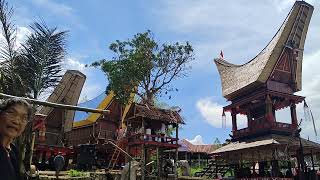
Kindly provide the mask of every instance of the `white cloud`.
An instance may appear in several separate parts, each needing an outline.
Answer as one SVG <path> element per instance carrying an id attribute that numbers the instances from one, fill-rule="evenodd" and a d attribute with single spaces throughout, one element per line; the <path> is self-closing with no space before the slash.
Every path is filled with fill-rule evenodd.
<path id="1" fill-rule="evenodd" d="M 74 70 L 84 71 L 85 67 L 85 64 L 84 64 L 77 60 L 73 58 L 69 58 L 71 57 L 67 58 L 65 62 L 64 61 L 64 65 L 65 69 L 69 69 Z"/>
<path id="2" fill-rule="evenodd" d="M 306 55 L 305 56 L 303 61 L 302 84 L 302 91 L 297 94 L 307 97 L 306 98 L 306 100 L 313 113 L 315 120 L 315 121 L 318 133 L 320 130 L 318 127 L 320 124 L 320 94 L 319 96 L 320 88 L 320 74 L 319 70 L 320 64 L 319 58 L 320 60 L 320 48 L 316 51 L 310 54 Z M 304 121 L 302 123 L 302 132 L 303 136 L 307 138 L 309 136 L 311 139 L 316 140 L 315 135 L 313 130 L 313 126 L 312 122 L 308 122 Z M 301 103 L 298 107 L 298 118 L 301 119 L 305 119 L 303 113 L 303 106 Z"/>
<path id="3" fill-rule="evenodd" d="M 87 30 L 87 27 L 83 24 L 76 11 L 77 10 L 67 5 L 67 1 L 64 1 L 58 2 L 54 0 L 32 0 L 33 4 L 36 4 L 34 5 L 39 6 L 39 8 L 47 10 L 46 16 L 48 16 L 50 18 L 55 18 L 55 16 L 60 16 L 66 20 L 67 20 L 67 24 L 61 25 L 66 29 L 70 29 Z"/>
<path id="4" fill-rule="evenodd" d="M 15 48 L 17 49 L 21 47 L 22 44 L 26 41 L 27 37 L 27 36 L 31 34 L 31 32 L 28 28 L 23 26 L 19 26 L 18 28 L 17 26 L 16 37 Z M 1 43 L 5 43 L 6 45 L 5 41 L 5 39 L 3 35 L 3 34 L 0 34 L 0 39 Z"/>
<path id="5" fill-rule="evenodd" d="M 41 6 L 45 8 L 53 13 L 57 15 L 65 16 L 69 16 L 72 15 L 73 9 L 70 7 L 64 4 L 56 2 L 53 0 L 33 0 L 33 4 L 34 3 L 39 6 Z"/>
<path id="6" fill-rule="evenodd" d="M 201 71 L 208 70 L 213 71 L 207 67 L 213 66 L 212 60 L 218 56 L 221 49 L 224 52 L 225 58 L 236 64 L 242 63 L 251 59 L 262 50 L 280 26 L 287 13 L 282 12 L 278 12 L 271 2 L 253 1 L 233 1 L 229 0 L 223 1 L 201 0 L 197 1 L 187 0 L 178 0 L 174 1 L 161 1 L 152 9 L 152 13 L 160 20 L 156 23 L 169 28 L 167 30 L 177 33 L 187 34 L 193 33 L 196 40 L 191 42 L 194 47 L 197 61 L 193 65 L 194 68 L 201 69 Z M 268 14 L 262 12 L 269 12 Z"/>
<path id="7" fill-rule="evenodd" d="M 84 85 L 79 99 L 81 100 L 94 98 L 100 94 L 105 91 L 106 84 L 105 82 L 107 81 L 98 81 L 97 82 L 96 77 L 101 76 L 99 77 L 104 76 L 102 72 L 98 72 L 96 71 L 101 71 L 94 68 L 84 66 L 87 65 L 80 60 L 87 57 L 77 57 L 79 58 L 72 57 L 68 57 L 64 63 L 63 65 L 63 69 L 66 70 L 77 70 L 81 72 L 86 75 L 86 81 Z"/>
<path id="8" fill-rule="evenodd" d="M 250 32 L 254 31 L 255 27 L 259 27 L 263 28 L 269 22 L 259 23 L 252 22 L 252 19 L 260 19 L 265 17 L 265 12 L 274 10 L 274 8 L 270 2 L 251 1 L 234 1 L 228 0 L 222 1 L 202 0 L 198 1 L 188 0 L 180 0 L 172 1 L 168 0 L 166 1 L 160 1 L 151 11 L 156 15 L 163 20 L 159 22 L 168 26 L 167 27 L 180 32 L 196 32 L 201 33 L 206 32 L 206 34 L 216 35 L 217 30 L 224 31 L 226 34 L 235 36 L 243 30 L 247 30 Z M 277 14 L 268 13 L 268 18 L 277 17 Z M 227 30 L 233 30 L 231 31 L 225 31 Z M 256 33 L 260 33 L 257 30 Z"/>
<path id="9" fill-rule="evenodd" d="M 274 0 L 272 1 L 274 6 L 276 7 L 278 11 L 282 11 L 286 10 L 292 6 L 294 4 L 295 0 Z"/>
<path id="10" fill-rule="evenodd" d="M 16 43 L 17 48 L 21 47 L 21 46 L 27 39 L 28 35 L 32 34 L 31 33 L 30 29 L 26 27 L 21 26 L 17 28 Z"/>
<path id="11" fill-rule="evenodd" d="M 187 38 L 192 32 L 194 39 L 191 43 L 195 50 L 197 60 L 192 65 L 196 70 L 207 71 L 211 71 L 212 60 L 219 55 L 220 50 L 223 50 L 226 59 L 231 62 L 236 64 L 240 64 L 248 61 L 257 55 L 267 44 L 276 32 L 286 17 L 295 0 L 252 1 L 248 0 L 235 1 L 229 0 L 222 1 L 202 0 L 195 1 L 191 0 L 178 0 L 172 1 L 168 0 L 159 1 L 153 8 L 149 8 L 153 16 L 158 19 L 156 26 L 167 27 L 167 31 L 176 33 L 185 34 Z M 319 40 L 313 40 L 315 36 L 319 36 L 318 29 L 319 14 L 315 10 L 310 27 L 310 34 L 313 30 L 312 37 L 307 38 L 307 43 L 318 44 Z M 319 3 L 313 0 L 306 1 L 315 6 L 315 9 L 319 8 Z"/>
<path id="12" fill-rule="evenodd" d="M 213 126 L 214 127 L 218 128 L 222 128 L 222 119 L 223 105 L 219 104 L 215 102 L 210 98 L 204 98 L 197 101 L 196 106 L 198 110 L 206 122 Z M 247 126 L 247 120 L 246 116 L 240 115 L 238 115 L 237 118 L 237 124 L 238 130 Z M 232 126 L 231 117 L 230 113 L 226 112 L 226 125 L 227 127 L 231 127 Z"/>
<path id="13" fill-rule="evenodd" d="M 273 5 L 277 8 L 278 11 L 286 11 L 290 8 L 291 8 L 293 4 L 294 4 L 296 0 L 272 0 Z M 313 0 L 307 0 L 305 1 L 311 4 L 313 4 L 316 2 Z"/>
<path id="14" fill-rule="evenodd" d="M 195 145 L 204 145 L 203 139 L 201 135 L 197 135 L 196 137 L 195 135 L 195 138 L 190 140 L 186 139 L 186 140 Z"/>

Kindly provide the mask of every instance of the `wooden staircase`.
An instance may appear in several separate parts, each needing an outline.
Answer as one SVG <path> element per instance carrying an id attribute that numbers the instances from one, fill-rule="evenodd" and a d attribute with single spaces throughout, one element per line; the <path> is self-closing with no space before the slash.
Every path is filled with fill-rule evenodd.
<path id="1" fill-rule="evenodd" d="M 119 159 L 119 157 L 121 153 L 121 152 L 118 148 L 114 147 L 114 151 L 111 157 L 111 161 L 110 159 L 107 169 L 110 170 L 114 169 L 114 168 L 117 163 Z M 123 149 L 126 147 L 127 143 L 127 139 L 125 138 L 121 138 L 120 140 L 119 138 L 115 144 L 120 148 Z"/>
<path id="2" fill-rule="evenodd" d="M 231 167 L 227 165 L 226 164 L 226 163 L 222 161 L 212 160 L 211 160 L 207 166 L 202 171 L 198 172 L 195 173 L 195 176 L 198 177 L 199 177 L 218 178 L 219 174 L 222 178 L 229 170 L 230 172 L 231 168 Z"/>

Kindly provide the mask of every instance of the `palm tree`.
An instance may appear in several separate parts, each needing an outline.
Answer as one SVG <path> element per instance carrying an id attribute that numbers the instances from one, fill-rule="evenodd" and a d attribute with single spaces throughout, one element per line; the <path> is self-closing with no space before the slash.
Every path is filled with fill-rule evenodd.
<path id="1" fill-rule="evenodd" d="M 21 79 L 28 89 L 29 94 L 32 98 L 37 99 L 40 95 L 43 92 L 49 88 L 54 87 L 59 83 L 61 77 L 62 63 L 65 57 L 66 51 L 65 45 L 67 32 L 65 31 L 58 31 L 57 28 L 50 28 L 46 26 L 44 22 L 40 23 L 36 22 L 30 26 L 32 33 L 28 36 L 26 41 L 22 46 L 21 55 L 18 59 L 20 65 L 19 68 L 19 72 L 22 77 L 26 77 Z M 26 128 L 25 133 L 25 141 L 27 145 L 26 149 L 30 150 L 29 144 L 31 144 L 32 138 L 32 126 Z M 27 151 L 25 161 L 25 163 L 30 164 L 32 153 L 31 151 Z"/>
<path id="2" fill-rule="evenodd" d="M 66 54 L 66 49 L 65 47 L 67 31 L 58 31 L 57 28 L 50 28 L 43 23 L 36 22 L 31 26 L 32 33 L 27 39 L 22 49 L 22 54 L 23 58 L 21 58 L 23 66 L 22 68 L 24 77 L 30 77 L 27 79 L 25 79 L 25 83 L 30 89 L 33 98 L 37 99 L 42 92 L 47 89 L 51 87 L 55 87 L 60 80 L 62 67 L 61 66 Z"/>
<path id="3" fill-rule="evenodd" d="M 60 79 L 61 65 L 66 53 L 65 41 L 67 31 L 58 31 L 57 28 L 50 28 L 45 25 L 45 23 L 35 23 L 31 26 L 32 33 L 27 38 L 26 42 L 23 43 L 21 47 L 17 47 L 16 37 L 17 31 L 16 26 L 12 23 L 11 18 L 13 14 L 13 8 L 9 6 L 5 0 L 0 0 L 0 22 L 3 38 L 0 36 L 0 92 L 1 92 L 18 96 L 30 96 L 37 99 L 42 92 L 46 89 L 57 85 Z M 26 164 L 30 165 L 29 161 L 32 154 L 31 149 L 32 123 L 29 123 L 25 130 L 24 134 L 17 139 L 17 143 L 19 150 L 19 162 L 21 175 L 24 176 L 24 171 L 23 160 Z"/>
<path id="4" fill-rule="evenodd" d="M 3 0 L 0 0 L 0 20 L 2 33 L 2 37 L 0 40 L 0 91 L 4 93 L 21 96 L 26 93 L 23 82 L 19 73 L 19 65 L 18 61 L 19 57 L 19 50 L 16 45 L 16 36 L 17 30 L 15 26 L 11 21 L 11 19 L 13 12 L 13 8 L 8 6 L 8 3 Z"/>

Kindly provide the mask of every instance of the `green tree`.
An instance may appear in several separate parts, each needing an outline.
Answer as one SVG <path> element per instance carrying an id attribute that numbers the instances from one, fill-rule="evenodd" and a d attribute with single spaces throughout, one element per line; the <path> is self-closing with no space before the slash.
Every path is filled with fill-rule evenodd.
<path id="1" fill-rule="evenodd" d="M 221 143 L 219 139 L 217 138 L 216 138 L 213 143 L 215 145 L 220 145 Z"/>
<path id="2" fill-rule="evenodd" d="M 184 45 L 177 42 L 172 44 L 158 44 L 153 37 L 151 31 L 146 31 L 148 32 L 136 34 L 133 38 L 126 41 L 120 41 L 118 40 L 110 45 L 109 49 L 115 53 L 114 58 L 107 60 L 106 59 L 95 62 L 91 65 L 101 68 L 107 75 L 109 82 L 107 89 L 107 91 L 112 90 L 114 91 L 118 100 L 123 103 L 127 103 L 131 93 L 135 93 L 140 99 L 142 103 L 153 105 L 156 97 L 163 95 L 171 96 L 167 93 L 179 90 L 172 86 L 172 80 L 186 76 L 188 71 L 191 67 L 188 63 L 194 59 L 193 48 L 187 41 Z"/>
<path id="3" fill-rule="evenodd" d="M 41 93 L 45 90 L 49 88 L 54 87 L 58 84 L 61 78 L 62 63 L 65 57 L 66 51 L 65 45 L 67 32 L 65 31 L 60 31 L 56 28 L 50 28 L 43 23 L 36 22 L 31 26 L 32 33 L 27 39 L 23 46 L 22 50 L 22 54 L 23 58 L 21 58 L 23 62 L 21 62 L 23 70 L 23 74 L 26 77 L 31 77 L 33 78 L 24 79 L 26 84 L 30 90 L 34 99 L 37 99 Z"/>
<path id="4" fill-rule="evenodd" d="M 19 60 L 21 57 L 19 53 L 19 50 L 16 45 L 16 37 L 17 31 L 16 27 L 12 22 L 13 8 L 9 6 L 7 2 L 3 0 L 0 0 L 0 19 L 2 35 L 0 47 L 0 88 L 1 92 L 9 94 L 21 96 L 25 94 L 26 90 L 20 75 L 19 73 L 20 72 Z"/>

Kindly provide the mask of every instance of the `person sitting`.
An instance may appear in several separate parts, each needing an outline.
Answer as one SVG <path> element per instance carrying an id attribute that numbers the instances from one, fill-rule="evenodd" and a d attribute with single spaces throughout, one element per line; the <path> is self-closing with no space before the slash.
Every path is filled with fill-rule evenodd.
<path id="1" fill-rule="evenodd" d="M 1 180 L 20 180 L 21 178 L 19 174 L 18 151 L 12 143 L 14 139 L 21 135 L 25 128 L 27 124 L 31 114 L 31 109 L 29 104 L 24 100 L 17 98 L 12 98 L 6 100 L 0 104 L 0 143 L 1 141 L 0 150 L 0 174 Z"/>

